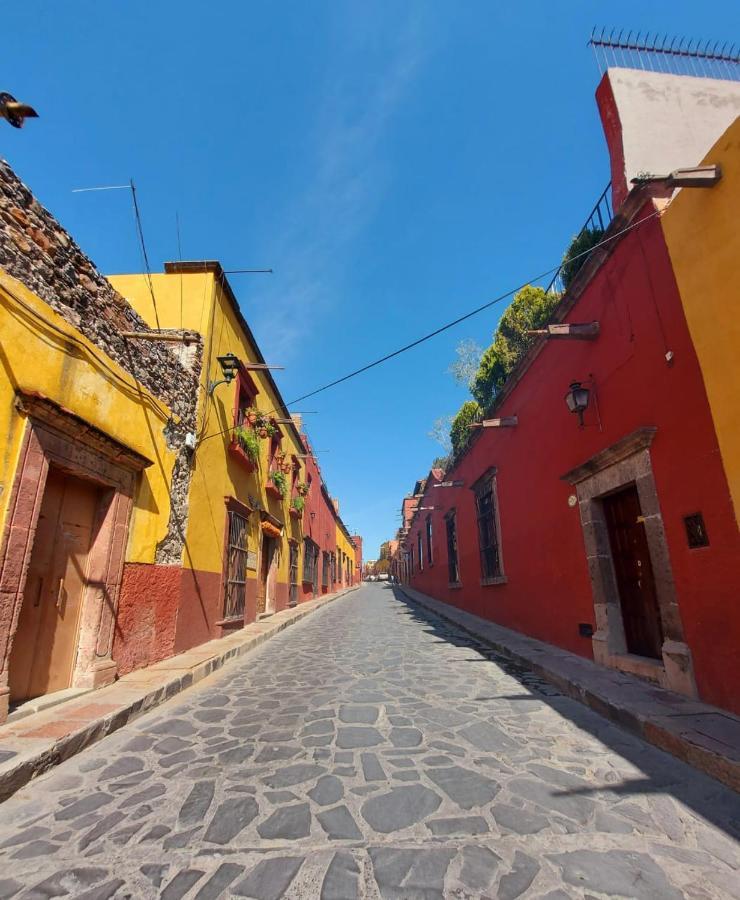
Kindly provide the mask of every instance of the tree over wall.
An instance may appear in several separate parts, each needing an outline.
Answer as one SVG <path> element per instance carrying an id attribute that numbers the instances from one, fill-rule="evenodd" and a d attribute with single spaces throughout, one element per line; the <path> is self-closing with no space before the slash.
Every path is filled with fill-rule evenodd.
<path id="1" fill-rule="evenodd" d="M 478 403 L 474 401 L 466 401 L 461 407 L 452 422 L 450 433 L 453 453 L 455 457 L 459 456 L 468 444 L 472 431 L 468 426 L 480 419 L 482 411 Z"/>
<path id="2" fill-rule="evenodd" d="M 529 330 L 541 328 L 549 319 L 560 298 L 559 293 L 548 293 L 542 288 L 528 285 L 518 292 L 513 301 L 504 313 L 495 332 L 493 342 L 483 353 L 479 367 L 471 387 L 471 392 L 478 406 L 483 410 L 489 407 L 509 376 L 535 340 L 534 336 L 527 334 Z"/>

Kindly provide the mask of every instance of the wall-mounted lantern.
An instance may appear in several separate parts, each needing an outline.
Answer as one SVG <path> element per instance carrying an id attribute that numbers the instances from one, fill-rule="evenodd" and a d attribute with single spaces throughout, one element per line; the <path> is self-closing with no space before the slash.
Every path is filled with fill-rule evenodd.
<path id="1" fill-rule="evenodd" d="M 239 360 L 233 353 L 227 353 L 226 355 L 217 357 L 223 376 L 221 379 L 209 383 L 208 392 L 210 396 L 217 386 L 223 383 L 232 383 L 242 365 Z"/>
<path id="2" fill-rule="evenodd" d="M 569 390 L 565 396 L 566 404 L 570 412 L 578 415 L 580 425 L 582 428 L 584 424 L 583 420 L 584 414 L 589 404 L 590 394 L 590 390 L 582 386 L 581 382 L 574 381 L 570 385 Z"/>

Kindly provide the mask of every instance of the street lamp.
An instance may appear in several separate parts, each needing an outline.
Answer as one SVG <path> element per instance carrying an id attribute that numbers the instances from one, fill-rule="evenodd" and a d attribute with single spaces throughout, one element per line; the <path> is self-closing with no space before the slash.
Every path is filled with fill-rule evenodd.
<path id="1" fill-rule="evenodd" d="M 584 424 L 583 420 L 584 414 L 589 405 L 590 393 L 589 389 L 582 386 L 581 382 L 575 381 L 570 384 L 569 390 L 565 396 L 565 402 L 570 412 L 578 415 L 580 425 L 582 428 Z"/>
<path id="2" fill-rule="evenodd" d="M 231 383 L 241 367 L 239 359 L 232 353 L 225 354 L 227 355 L 216 357 L 222 372 L 223 378 L 210 383 L 208 389 L 209 396 L 211 395 L 217 386 L 223 383 Z"/>

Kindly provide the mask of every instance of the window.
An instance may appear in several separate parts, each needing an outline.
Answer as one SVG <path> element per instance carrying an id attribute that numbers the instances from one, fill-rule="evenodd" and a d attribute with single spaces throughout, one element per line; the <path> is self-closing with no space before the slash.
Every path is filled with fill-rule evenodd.
<path id="1" fill-rule="evenodd" d="M 228 510 L 228 543 L 224 606 L 224 619 L 243 617 L 245 608 L 246 592 L 248 525 L 247 518 L 234 511 Z"/>
<path id="2" fill-rule="evenodd" d="M 237 375 L 236 405 L 234 419 L 236 425 L 243 425 L 248 424 L 247 421 L 248 410 L 255 407 L 256 403 L 257 387 L 246 372 L 240 369 Z"/>
<path id="3" fill-rule="evenodd" d="M 306 583 L 315 583 L 317 576 L 317 567 L 319 548 L 311 539 L 305 537 L 304 542 L 304 557 L 303 580 Z"/>
<path id="4" fill-rule="evenodd" d="M 448 577 L 450 584 L 458 584 L 460 580 L 458 557 L 456 526 L 456 513 L 453 509 L 447 515 L 445 519 L 447 544 L 448 566 Z"/>
<path id="5" fill-rule="evenodd" d="M 414 571 L 414 558 L 413 547 L 411 547 L 408 553 L 409 575 L 413 577 Z"/>
<path id="6" fill-rule="evenodd" d="M 423 571 L 423 544 L 421 531 L 417 533 L 417 554 L 419 571 Z"/>
<path id="7" fill-rule="evenodd" d="M 336 583 L 337 579 L 337 564 L 336 555 L 332 551 L 330 561 L 331 559 L 331 580 L 332 584 Z"/>
<path id="8" fill-rule="evenodd" d="M 289 541 L 289 551 L 290 595 L 290 601 L 291 605 L 295 605 L 298 601 L 298 565 L 299 547 L 296 541 Z"/>
<path id="9" fill-rule="evenodd" d="M 426 517 L 426 538 L 427 560 L 428 564 L 432 565 L 433 561 L 432 540 L 432 523 L 431 514 Z"/>
<path id="10" fill-rule="evenodd" d="M 495 495 L 495 474 L 486 474 L 474 487 L 479 540 L 482 580 L 487 581 L 500 578 L 502 574 Z"/>

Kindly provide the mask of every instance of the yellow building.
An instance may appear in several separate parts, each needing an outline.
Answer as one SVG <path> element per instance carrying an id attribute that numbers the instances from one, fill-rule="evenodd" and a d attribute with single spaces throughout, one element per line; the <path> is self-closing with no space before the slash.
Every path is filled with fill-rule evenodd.
<path id="1" fill-rule="evenodd" d="M 323 534 L 314 538 L 312 524 L 324 493 L 318 483 L 310 487 L 306 469 L 307 447 L 274 382 L 219 262 L 166 263 L 165 273 L 151 276 L 161 327 L 189 329 L 202 335 L 204 350 L 198 406 L 196 439 L 189 495 L 182 585 L 175 649 L 185 649 L 242 624 L 329 590 L 325 571 L 334 548 L 327 545 Z M 154 313 L 148 279 L 141 275 L 111 275 L 110 282 L 152 326 Z M 351 558 L 343 534 L 343 552 Z"/>
<path id="2" fill-rule="evenodd" d="M 38 204 L 5 163 L 0 163 L 0 431 L 3 435 L 0 470 L 0 721 L 7 715 L 8 705 L 55 691 L 90 688 L 112 681 L 117 671 L 114 632 L 123 572 L 128 565 L 151 564 L 177 549 L 177 538 L 170 535 L 171 519 L 170 489 L 179 480 L 175 470 L 183 458 L 182 437 L 193 424 L 199 341 L 193 341 L 188 352 L 178 340 L 166 345 L 131 341 L 122 334 L 145 326 L 99 273 L 49 213 Z M 158 551 L 170 537 L 170 551 Z"/>
<path id="3" fill-rule="evenodd" d="M 737 288 L 740 254 L 740 117 L 726 131 L 701 162 L 705 165 L 718 164 L 722 167 L 722 179 L 711 189 L 683 189 L 669 204 L 662 217 L 662 224 L 689 329 L 702 372 L 737 521 L 740 521 L 740 318 L 737 308 Z"/>

